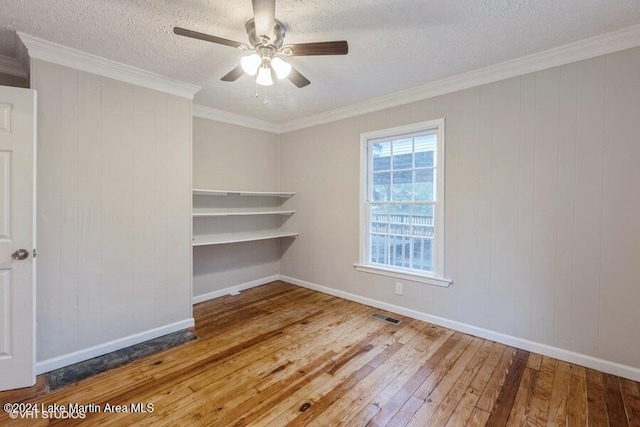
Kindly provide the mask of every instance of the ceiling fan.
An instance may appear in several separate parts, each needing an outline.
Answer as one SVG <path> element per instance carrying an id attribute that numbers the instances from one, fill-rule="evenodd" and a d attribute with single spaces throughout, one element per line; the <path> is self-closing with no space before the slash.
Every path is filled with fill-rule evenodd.
<path id="1" fill-rule="evenodd" d="M 222 77 L 221 80 L 231 82 L 236 80 L 244 73 L 254 77 L 257 73 L 256 83 L 265 86 L 273 85 L 272 70 L 278 79 L 288 78 L 299 88 L 309 85 L 310 81 L 281 57 L 323 55 L 344 55 L 348 53 L 348 45 L 346 41 L 334 41 L 283 45 L 286 32 L 285 25 L 275 19 L 275 0 L 252 0 L 254 18 L 246 22 L 245 26 L 249 40 L 249 44 L 242 43 L 174 26 L 173 32 L 178 35 L 202 40 L 237 48 L 241 50 L 253 53 L 241 59 L 241 64 Z"/>

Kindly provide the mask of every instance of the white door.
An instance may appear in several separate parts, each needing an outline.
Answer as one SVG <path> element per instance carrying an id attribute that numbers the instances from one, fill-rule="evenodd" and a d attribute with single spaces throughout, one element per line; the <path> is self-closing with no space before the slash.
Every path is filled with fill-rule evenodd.
<path id="1" fill-rule="evenodd" d="M 0 86 L 0 390 L 26 387 L 35 384 L 35 263 L 33 256 L 35 245 L 35 209 L 34 188 L 35 184 L 36 94 L 35 90 Z"/>

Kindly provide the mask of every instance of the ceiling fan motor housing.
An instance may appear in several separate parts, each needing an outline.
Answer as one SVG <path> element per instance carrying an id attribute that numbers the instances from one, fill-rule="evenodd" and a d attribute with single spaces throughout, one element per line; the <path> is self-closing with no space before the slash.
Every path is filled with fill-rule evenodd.
<path id="1" fill-rule="evenodd" d="M 277 20 L 274 20 L 274 30 L 272 35 L 257 35 L 254 18 L 246 22 L 245 26 L 250 43 L 258 51 L 258 47 L 273 47 L 274 53 L 282 47 L 286 31 L 284 24 Z"/>

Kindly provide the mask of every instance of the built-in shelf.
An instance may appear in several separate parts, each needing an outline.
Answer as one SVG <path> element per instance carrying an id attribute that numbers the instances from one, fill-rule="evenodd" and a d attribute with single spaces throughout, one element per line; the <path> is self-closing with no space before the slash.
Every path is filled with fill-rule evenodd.
<path id="1" fill-rule="evenodd" d="M 289 232 L 278 230 L 260 230 L 262 231 L 250 232 L 226 233 L 222 234 L 206 235 L 202 235 L 194 236 L 192 246 L 216 245 L 234 243 L 255 241 L 289 237 L 297 237 L 299 233 L 293 232 Z"/>
<path id="2" fill-rule="evenodd" d="M 296 194 L 293 192 L 266 192 L 244 191 L 222 190 L 193 189 L 193 195 L 206 196 L 225 196 L 229 195 L 252 196 L 276 197 L 285 198 L 289 198 Z"/>
<path id="3" fill-rule="evenodd" d="M 292 216 L 296 211 L 282 209 L 283 200 L 293 196 L 294 192 L 264 192 L 193 189 L 193 195 L 200 196 L 255 196 L 276 198 L 281 200 L 265 199 L 259 200 L 249 197 L 241 201 L 233 198 L 217 197 L 215 201 L 198 198 L 193 200 L 197 205 L 193 207 L 192 214 L 194 218 L 205 218 L 193 223 L 198 231 L 194 232 L 192 246 L 218 245 L 298 236 L 297 232 L 282 231 L 279 227 L 284 221 L 277 219 L 258 218 L 262 216 Z M 228 234 L 228 229 L 247 229 L 247 225 L 255 230 L 256 226 L 262 229 L 255 231 L 241 231 Z M 245 217 L 221 221 L 212 219 L 207 222 L 206 218 L 215 218 L 219 217 Z"/>
<path id="4" fill-rule="evenodd" d="M 295 213 L 295 211 L 291 210 L 263 209 L 233 209 L 235 210 L 227 209 L 218 209 L 194 208 L 193 211 L 193 217 L 212 217 L 235 216 L 267 215 L 291 215 Z"/>

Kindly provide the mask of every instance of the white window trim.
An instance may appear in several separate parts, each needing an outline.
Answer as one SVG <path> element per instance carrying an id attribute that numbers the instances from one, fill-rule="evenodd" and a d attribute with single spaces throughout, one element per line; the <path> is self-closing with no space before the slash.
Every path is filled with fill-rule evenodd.
<path id="1" fill-rule="evenodd" d="M 444 175 L 445 145 L 445 119 L 438 119 L 377 131 L 360 134 L 360 199 L 359 262 L 353 265 L 359 271 L 393 277 L 406 280 L 446 287 L 452 285 L 452 280 L 444 277 L 444 227 L 445 189 Z M 367 212 L 368 184 L 368 144 L 370 140 L 430 130 L 437 129 L 436 205 L 435 212 L 437 218 L 434 231 L 434 241 L 435 245 L 434 258 L 434 274 L 424 273 L 403 269 L 396 269 L 391 266 L 382 266 L 368 263 L 368 247 L 369 223 Z"/>
<path id="2" fill-rule="evenodd" d="M 407 271 L 402 271 L 375 265 L 354 264 L 354 266 L 358 271 L 386 276 L 404 280 L 444 287 L 448 287 L 452 284 L 452 280 L 435 276 Z"/>

